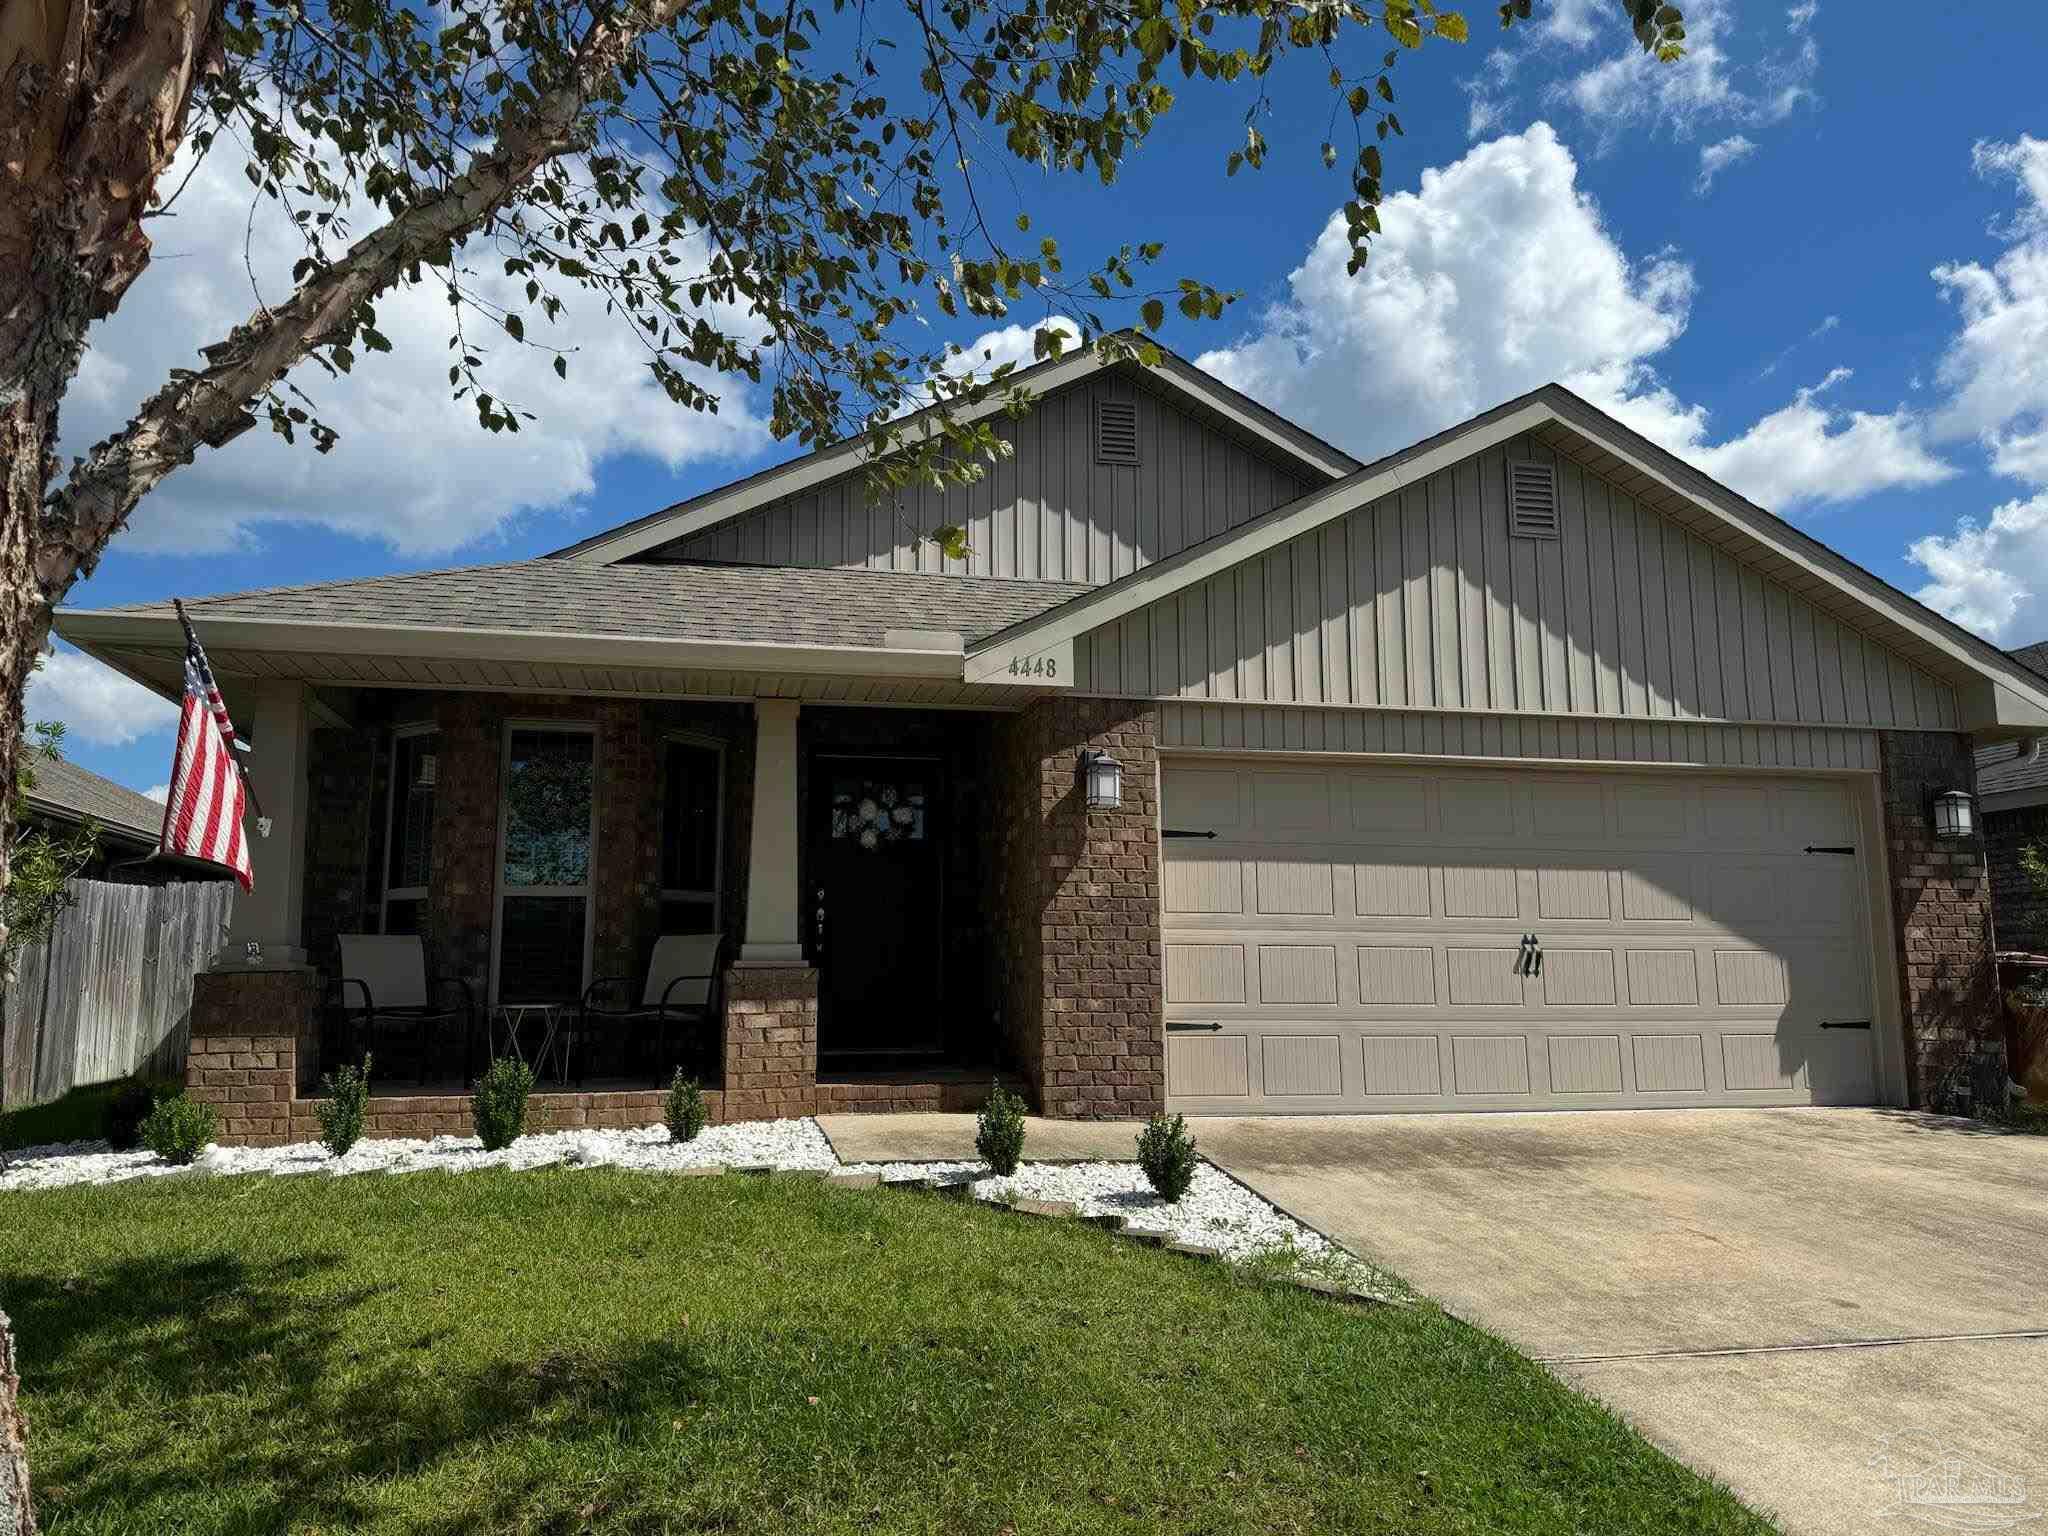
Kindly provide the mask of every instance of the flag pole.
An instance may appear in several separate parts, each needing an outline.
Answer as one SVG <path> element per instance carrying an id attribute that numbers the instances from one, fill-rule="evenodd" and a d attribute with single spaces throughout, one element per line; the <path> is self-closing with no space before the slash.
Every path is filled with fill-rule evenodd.
<path id="1" fill-rule="evenodd" d="M 227 744 L 230 760 L 234 763 L 242 786 L 259 824 L 259 834 L 267 836 L 267 818 L 264 814 L 255 787 L 241 756 L 247 748 L 230 729 Z M 173 606 L 190 648 L 201 650 L 194 628 L 185 611 L 181 599 L 173 597 Z M 218 691 L 217 679 L 213 684 Z"/>

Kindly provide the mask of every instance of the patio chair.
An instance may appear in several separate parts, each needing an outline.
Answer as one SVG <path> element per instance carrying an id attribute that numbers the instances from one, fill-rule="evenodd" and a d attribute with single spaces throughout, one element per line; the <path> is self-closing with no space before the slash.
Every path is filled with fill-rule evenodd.
<path id="1" fill-rule="evenodd" d="M 719 934 L 662 936 L 655 945 L 637 1004 L 631 1001 L 632 977 L 607 977 L 594 980 L 586 990 L 571 1030 L 571 1042 L 584 1048 L 573 1053 L 577 1082 L 583 1082 L 591 1049 L 607 1036 L 618 1043 L 622 1073 L 628 1052 L 637 1044 L 659 1079 L 683 1064 L 705 1078 L 716 1064 L 715 1031 L 723 938 Z"/>
<path id="2" fill-rule="evenodd" d="M 366 1049 L 387 1060 L 394 1049 L 399 1058 L 412 1057 L 420 1084 L 426 1083 L 436 1046 L 445 1043 L 459 1023 L 464 1088 L 472 1079 L 476 1015 L 473 993 L 464 979 L 444 978 L 429 986 L 422 939 L 416 935 L 339 935 L 342 973 L 332 987 L 351 1034 L 350 1056 L 357 1060 Z"/>

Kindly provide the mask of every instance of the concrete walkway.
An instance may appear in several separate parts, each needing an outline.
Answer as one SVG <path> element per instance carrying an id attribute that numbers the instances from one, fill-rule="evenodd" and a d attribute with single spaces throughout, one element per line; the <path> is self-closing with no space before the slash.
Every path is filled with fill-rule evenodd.
<path id="1" fill-rule="evenodd" d="M 972 1161 L 978 1157 L 974 1147 L 977 1119 L 974 1114 L 853 1114 L 819 1115 L 818 1122 L 843 1162 Z M 1069 1121 L 1027 1117 L 1026 1157 L 1034 1161 L 1132 1161 L 1141 1123 Z"/>
<path id="2" fill-rule="evenodd" d="M 2048 1222 L 2048 1138 L 1991 1135 L 1960 1123 L 1890 1111 L 1771 1110 L 1203 1120 L 1194 1124 L 1203 1152 L 1263 1195 L 1386 1266 L 1457 1314 L 1503 1337 L 1621 1412 L 1653 1439 L 1801 1536 L 1855 1536 L 1955 1526 L 1941 1515 L 2011 1516 L 2019 1526 L 2048 1516 Z M 1935 1465 L 1945 1455 L 2021 1479 L 2016 1504 L 1899 1508 L 1892 1473 Z"/>

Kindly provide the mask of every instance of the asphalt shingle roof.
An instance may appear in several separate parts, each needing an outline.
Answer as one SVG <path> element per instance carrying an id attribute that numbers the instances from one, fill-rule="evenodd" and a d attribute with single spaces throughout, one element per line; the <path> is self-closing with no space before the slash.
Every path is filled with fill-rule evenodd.
<path id="1" fill-rule="evenodd" d="M 163 805 L 67 760 L 36 757 L 33 767 L 36 783 L 26 798 L 31 809 L 74 821 L 90 817 L 110 830 L 133 834 L 154 844 L 162 831 Z"/>
<path id="2" fill-rule="evenodd" d="M 592 565 L 544 559 L 245 592 L 185 601 L 185 608 L 203 633 L 206 616 L 322 623 L 469 628 L 735 643 L 772 643 L 881 648 L 890 629 L 955 631 L 969 642 L 1057 606 L 1093 588 L 1084 583 L 848 570 L 701 564 Z M 101 611 L 170 616 L 169 603 L 149 603 Z"/>

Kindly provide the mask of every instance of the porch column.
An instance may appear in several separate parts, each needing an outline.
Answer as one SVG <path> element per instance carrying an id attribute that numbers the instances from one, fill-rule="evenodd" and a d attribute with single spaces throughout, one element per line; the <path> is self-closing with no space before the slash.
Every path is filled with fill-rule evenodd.
<path id="1" fill-rule="evenodd" d="M 789 967 L 805 965 L 799 926 L 801 908 L 798 875 L 799 808 L 798 804 L 797 721 L 800 705 L 794 700 L 762 699 L 754 703 L 757 725 L 751 838 L 744 940 L 735 964 L 739 967 Z"/>
<path id="2" fill-rule="evenodd" d="M 265 967 L 301 964 L 306 960 L 302 927 L 309 790 L 308 690 L 303 683 L 234 681 L 223 690 L 238 730 L 252 746 L 246 759 L 250 780 L 270 825 L 270 836 L 261 836 L 253 805 L 244 826 L 251 859 L 253 890 L 236 893 L 222 960 L 241 965 L 248 940 L 261 942 Z"/>

